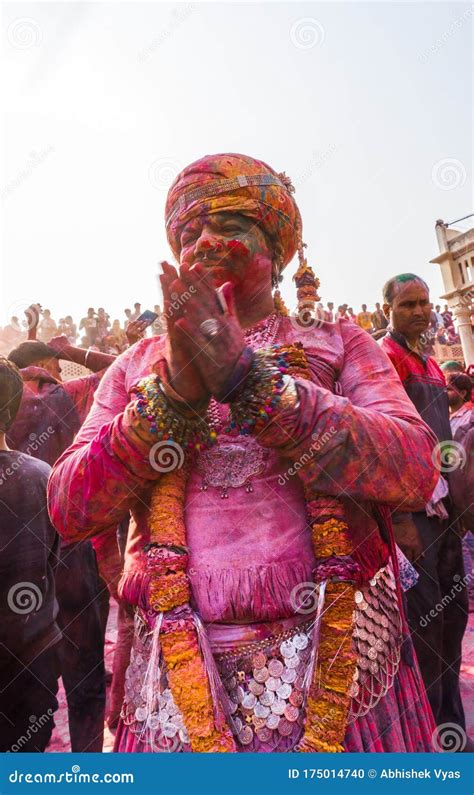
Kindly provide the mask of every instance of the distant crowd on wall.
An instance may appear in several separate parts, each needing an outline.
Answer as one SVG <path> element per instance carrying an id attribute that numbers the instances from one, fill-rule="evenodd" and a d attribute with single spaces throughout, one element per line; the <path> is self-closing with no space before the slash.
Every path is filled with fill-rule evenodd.
<path id="1" fill-rule="evenodd" d="M 158 316 L 149 327 L 139 321 L 142 311 L 142 303 L 136 302 L 133 309 L 125 308 L 123 320 L 113 319 L 102 306 L 97 311 L 91 306 L 77 325 L 70 314 L 62 317 L 56 322 L 49 309 L 41 310 L 41 319 L 38 325 L 37 338 L 47 344 L 54 336 L 65 335 L 70 344 L 115 355 L 119 354 L 143 336 L 157 336 L 166 332 L 166 319 L 159 305 L 155 305 L 153 311 Z M 366 304 L 362 304 L 360 311 L 356 313 L 353 308 L 346 303 L 336 307 L 332 301 L 325 304 L 319 303 L 316 308 L 317 319 L 334 322 L 339 318 L 345 318 L 355 323 L 377 339 L 384 336 L 388 323 L 380 303 L 376 303 L 374 309 L 370 310 Z M 459 344 L 460 340 L 454 324 L 453 316 L 447 305 L 437 305 L 432 307 L 430 326 L 426 334 L 426 353 L 432 354 L 434 342 L 444 345 Z M 5 327 L 0 329 L 0 354 L 6 354 L 27 337 L 28 321 L 13 316 Z M 474 329 L 474 310 L 471 319 Z"/>
<path id="2" fill-rule="evenodd" d="M 41 318 L 39 321 L 36 336 L 38 340 L 47 344 L 56 336 L 65 335 L 71 345 L 115 355 L 121 354 L 129 345 L 146 335 L 158 336 L 166 331 L 166 324 L 160 305 L 155 305 L 153 311 L 157 317 L 150 326 L 140 320 L 142 313 L 142 305 L 137 301 L 132 309 L 124 309 L 124 320 L 112 319 L 108 312 L 102 306 L 96 310 L 92 307 L 88 308 L 86 313 L 77 324 L 70 314 L 62 317 L 56 322 L 49 309 L 40 309 Z M 10 318 L 10 323 L 0 330 L 0 354 L 6 354 L 14 347 L 27 338 L 28 328 L 28 312 L 24 312 L 27 318 L 22 320 L 15 316 Z"/>

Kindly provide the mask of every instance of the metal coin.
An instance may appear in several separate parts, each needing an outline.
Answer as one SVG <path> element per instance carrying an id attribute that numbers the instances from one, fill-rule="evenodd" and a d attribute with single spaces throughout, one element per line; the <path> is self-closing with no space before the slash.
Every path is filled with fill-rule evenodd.
<path id="1" fill-rule="evenodd" d="M 286 718 L 282 718 L 279 723 L 278 727 L 278 731 L 281 736 L 287 736 L 291 735 L 293 730 L 293 726 Z"/>
<path id="2" fill-rule="evenodd" d="M 297 650 L 304 650 L 308 646 L 309 642 L 307 635 L 301 633 L 295 636 L 294 636 L 292 640 L 294 645 Z"/>
<path id="3" fill-rule="evenodd" d="M 362 592 L 360 591 L 356 591 L 354 596 L 356 604 L 361 604 L 364 600 L 364 596 Z"/>
<path id="4" fill-rule="evenodd" d="M 364 629 L 359 629 L 358 635 L 359 637 L 362 641 L 366 641 L 368 636 L 368 634 L 366 630 Z"/>
<path id="5" fill-rule="evenodd" d="M 236 687 L 237 683 L 236 677 L 234 676 L 230 676 L 232 677 L 227 678 L 224 683 L 227 690 L 232 690 Z"/>
<path id="6" fill-rule="evenodd" d="M 303 703 L 303 695 L 300 691 L 296 690 L 293 690 L 289 697 L 289 703 L 296 707 L 300 707 Z"/>
<path id="7" fill-rule="evenodd" d="M 189 744 L 190 740 L 189 736 L 186 730 L 184 729 L 180 729 L 179 732 L 179 737 L 180 741 L 184 744 Z"/>
<path id="8" fill-rule="evenodd" d="M 373 647 L 370 647 L 367 653 L 368 658 L 373 661 L 374 659 L 375 661 L 378 655 L 378 654 L 377 650 Z"/>
<path id="9" fill-rule="evenodd" d="M 237 734 L 241 731 L 244 725 L 243 722 L 240 717 L 237 717 L 233 719 L 233 723 L 234 729 Z"/>
<path id="10" fill-rule="evenodd" d="M 142 707 L 138 707 L 135 711 L 135 717 L 137 721 L 141 722 L 147 719 L 147 712 L 146 708 Z"/>
<path id="11" fill-rule="evenodd" d="M 254 694 L 250 692 L 245 695 L 242 701 L 242 707 L 246 708 L 247 709 L 254 709 L 254 708 L 257 703 L 257 698 Z"/>
<path id="12" fill-rule="evenodd" d="M 375 577 L 371 579 L 370 578 L 369 582 L 371 586 L 375 586 L 377 582 L 377 579 Z"/>
<path id="13" fill-rule="evenodd" d="M 276 692 L 279 698 L 283 699 L 284 700 L 288 698 L 292 691 L 292 688 L 290 684 L 286 683 L 282 683 Z"/>
<path id="14" fill-rule="evenodd" d="M 283 657 L 288 658 L 292 657 L 295 653 L 295 646 L 292 641 L 288 639 L 284 641 L 280 644 L 280 651 Z"/>
<path id="15" fill-rule="evenodd" d="M 157 713 L 152 713 L 149 717 L 147 723 L 149 727 L 152 731 L 156 731 L 159 727 L 161 722 L 160 719 L 160 715 Z"/>
<path id="16" fill-rule="evenodd" d="M 368 606 L 366 611 L 366 615 L 371 619 L 373 619 L 375 615 L 375 612 L 372 607 Z"/>
<path id="17" fill-rule="evenodd" d="M 246 718 L 252 716 L 254 711 L 254 709 L 253 708 L 245 707 L 241 705 L 240 710 L 241 714 L 245 716 Z"/>
<path id="18" fill-rule="evenodd" d="M 261 703 L 257 703 L 254 708 L 254 712 L 255 716 L 262 719 L 266 719 L 270 713 L 270 707 L 266 706 Z"/>
<path id="19" fill-rule="evenodd" d="M 369 668 L 371 673 L 375 675 L 377 672 L 378 674 L 379 667 L 377 662 L 372 660 L 367 662 L 369 662 Z"/>
<path id="20" fill-rule="evenodd" d="M 255 680 L 259 683 L 265 683 L 269 676 L 269 672 L 267 667 L 265 665 L 265 667 L 258 669 L 254 669 L 253 672 L 253 676 Z"/>
<path id="21" fill-rule="evenodd" d="M 368 636 L 367 641 L 368 642 L 370 646 L 375 646 L 376 640 L 376 636 L 372 633 L 371 632 Z"/>
<path id="22" fill-rule="evenodd" d="M 240 704 L 242 703 L 245 696 L 245 692 L 242 686 L 239 685 L 236 689 L 235 692 L 235 696 L 238 703 Z"/>
<path id="23" fill-rule="evenodd" d="M 299 656 L 295 654 L 295 656 L 291 657 L 287 657 L 285 660 L 286 667 L 291 668 L 297 668 L 300 662 L 300 660 Z"/>
<path id="24" fill-rule="evenodd" d="M 258 738 L 262 743 L 266 743 L 270 741 L 272 737 L 272 731 L 266 726 L 265 725 L 264 727 L 257 729 L 256 733 Z"/>
<path id="25" fill-rule="evenodd" d="M 281 683 L 281 679 L 278 677 L 271 677 L 271 676 L 266 680 L 265 685 L 265 686 L 268 690 L 273 691 L 275 691 L 280 687 Z"/>
<path id="26" fill-rule="evenodd" d="M 170 715 L 168 711 L 162 708 L 159 712 L 160 719 L 160 723 L 163 724 L 168 721 L 169 721 L 170 717 Z"/>
<path id="27" fill-rule="evenodd" d="M 163 725 L 163 729 L 162 729 L 164 737 L 170 738 L 174 737 L 178 732 L 178 728 L 174 723 L 168 722 Z"/>
<path id="28" fill-rule="evenodd" d="M 277 715 L 273 713 L 271 713 L 268 717 L 266 723 L 266 725 L 269 729 L 274 730 L 278 727 L 280 721 L 280 717 Z"/>
<path id="29" fill-rule="evenodd" d="M 280 677 L 281 674 L 284 668 L 283 663 L 279 660 L 274 658 L 270 660 L 268 664 L 268 668 L 269 672 L 272 677 Z"/>
<path id="30" fill-rule="evenodd" d="M 266 658 L 265 654 L 262 653 L 264 652 L 257 652 L 252 658 L 252 667 L 257 669 L 262 668 L 266 665 Z"/>
<path id="31" fill-rule="evenodd" d="M 354 682 L 351 682 L 348 689 L 348 693 L 351 698 L 355 698 L 358 694 L 360 689 L 358 683 L 353 681 Z"/>
<path id="32" fill-rule="evenodd" d="M 266 719 L 264 718 L 260 718 L 254 715 L 252 722 L 255 729 L 256 730 L 266 727 Z"/>
<path id="33" fill-rule="evenodd" d="M 384 642 L 379 638 L 378 638 L 375 643 L 375 649 L 379 652 L 383 652 L 385 647 Z"/>
<path id="34" fill-rule="evenodd" d="M 353 681 L 355 682 L 358 681 L 360 673 L 358 668 L 356 667 L 354 671 L 353 677 Z"/>
<path id="35" fill-rule="evenodd" d="M 286 707 L 286 702 L 280 699 L 276 699 L 272 706 L 271 707 L 271 712 L 276 715 L 283 715 L 284 712 Z"/>
<path id="36" fill-rule="evenodd" d="M 265 691 L 265 687 L 263 683 L 260 683 L 253 679 L 251 679 L 248 685 L 249 691 L 255 695 L 255 696 L 259 696 Z"/>
<path id="37" fill-rule="evenodd" d="M 260 696 L 259 700 L 261 704 L 267 707 L 271 706 L 275 700 L 275 693 L 271 691 L 267 690 L 265 690 L 263 694 Z"/>
<path id="38" fill-rule="evenodd" d="M 284 715 L 287 720 L 291 722 L 295 722 L 297 719 L 299 715 L 299 709 L 295 706 L 291 704 L 288 704 L 285 709 Z"/>
<path id="39" fill-rule="evenodd" d="M 362 670 L 366 670 L 369 669 L 369 663 L 370 661 L 365 657 L 361 657 L 358 662 L 359 665 Z"/>
<path id="40" fill-rule="evenodd" d="M 248 724 L 239 732 L 238 737 L 239 741 L 244 745 L 248 745 L 252 742 L 254 735 L 252 728 Z"/>
<path id="41" fill-rule="evenodd" d="M 167 707 L 167 711 L 169 712 L 170 716 L 174 716 L 175 715 L 179 712 L 179 708 L 177 706 L 174 702 L 175 701 L 169 701 Z"/>
<path id="42" fill-rule="evenodd" d="M 367 609 L 368 605 L 367 601 L 363 600 L 359 605 L 359 608 L 363 611 L 365 611 Z"/>
<path id="43" fill-rule="evenodd" d="M 297 674 L 296 669 L 290 668 L 285 667 L 282 672 L 281 677 L 282 681 L 286 683 L 292 684 L 295 680 L 297 676 Z"/>

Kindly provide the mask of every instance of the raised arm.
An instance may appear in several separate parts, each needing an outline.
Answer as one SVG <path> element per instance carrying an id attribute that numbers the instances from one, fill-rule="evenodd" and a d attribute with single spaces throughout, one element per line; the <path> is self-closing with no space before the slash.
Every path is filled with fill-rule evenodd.
<path id="1" fill-rule="evenodd" d="M 260 437 L 261 444 L 279 448 L 282 455 L 290 457 L 294 463 L 299 462 L 298 473 L 303 482 L 315 482 L 322 493 L 334 496 L 345 496 L 387 504 L 403 510 L 420 510 L 434 490 L 438 475 L 430 458 L 437 439 L 418 414 L 407 396 L 389 359 L 368 334 L 354 324 L 341 322 L 340 327 L 344 345 L 344 360 L 339 378 L 342 395 L 337 395 L 309 381 L 296 379 L 299 402 L 296 407 L 282 412 Z"/>
<path id="2" fill-rule="evenodd" d="M 126 515 L 147 488 L 160 477 L 160 472 L 153 467 L 149 457 L 150 450 L 155 441 L 146 424 L 135 411 L 136 400 L 130 400 L 125 384 L 126 369 L 133 351 L 117 359 L 107 372 L 97 390 L 92 408 L 74 442 L 55 464 L 48 485 L 48 506 L 53 523 L 62 537 L 72 541 L 95 535 L 118 524 Z"/>

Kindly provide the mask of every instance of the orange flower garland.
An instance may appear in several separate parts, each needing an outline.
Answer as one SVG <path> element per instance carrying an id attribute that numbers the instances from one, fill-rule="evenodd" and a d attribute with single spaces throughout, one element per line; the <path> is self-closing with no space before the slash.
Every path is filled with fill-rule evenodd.
<path id="1" fill-rule="evenodd" d="M 175 702 L 181 712 L 193 752 L 232 752 L 236 750 L 232 733 L 223 720 L 221 729 L 215 727 L 215 711 L 204 660 L 201 651 L 196 627 L 193 621 L 186 618 L 173 620 L 163 624 L 160 635 L 160 643 L 169 683 Z M 148 557 L 150 573 L 149 596 L 150 607 L 157 612 L 167 612 L 187 605 L 190 598 L 189 582 L 185 571 L 188 561 L 186 550 L 186 533 L 184 519 L 184 502 L 187 473 L 183 467 L 168 473 L 164 473 L 152 493 L 150 507 L 150 552 L 156 549 L 167 548 L 176 554 L 164 563 L 161 557 Z"/>

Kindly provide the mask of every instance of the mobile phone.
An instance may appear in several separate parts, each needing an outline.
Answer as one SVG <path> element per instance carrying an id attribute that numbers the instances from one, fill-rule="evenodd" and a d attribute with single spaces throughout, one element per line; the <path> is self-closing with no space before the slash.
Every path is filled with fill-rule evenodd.
<path id="1" fill-rule="evenodd" d="M 149 310 L 145 310 L 137 319 L 137 321 L 143 322 L 147 322 L 146 323 L 147 328 L 149 326 L 158 318 L 158 314 Z"/>

